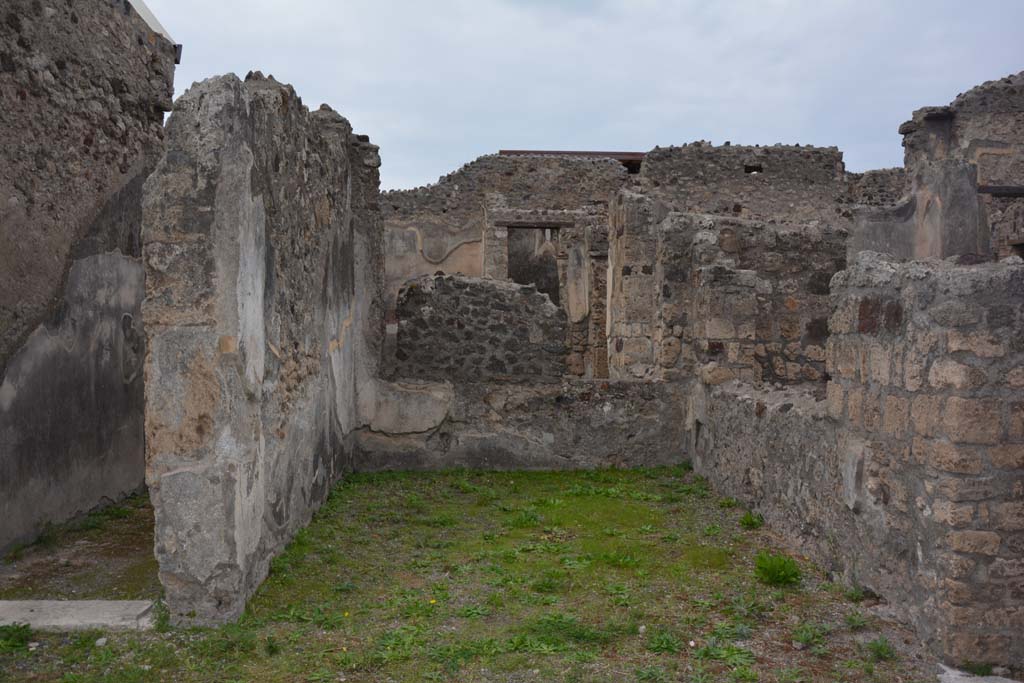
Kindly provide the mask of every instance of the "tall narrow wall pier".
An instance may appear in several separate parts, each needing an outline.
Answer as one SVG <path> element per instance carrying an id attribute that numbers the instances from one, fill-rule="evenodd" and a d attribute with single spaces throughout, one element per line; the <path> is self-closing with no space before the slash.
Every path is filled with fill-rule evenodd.
<path id="1" fill-rule="evenodd" d="M 147 330 L 146 389 L 147 477 L 156 514 L 156 553 L 173 621 L 214 624 L 236 618 L 267 573 L 270 560 L 318 508 L 352 456 L 353 432 L 361 422 L 359 404 L 374 405 L 374 378 L 383 319 L 379 306 L 382 272 L 376 147 L 354 134 L 346 120 L 326 107 L 310 113 L 291 88 L 256 73 L 242 81 L 231 75 L 198 83 L 177 101 L 167 127 L 167 151 L 145 188 L 143 248 L 147 279 L 144 318 Z"/>
<path id="2" fill-rule="evenodd" d="M 868 250 L 890 253 L 901 259 L 959 256 L 982 260 L 1024 254 L 1024 72 L 1003 79 L 988 82 L 960 95 L 949 106 L 921 108 L 900 129 L 905 150 L 905 165 L 910 184 L 907 197 L 887 207 L 856 212 L 857 228 L 850 243 L 851 253 Z"/>
<path id="3" fill-rule="evenodd" d="M 143 295 L 143 273 L 140 261 L 141 187 L 163 150 L 163 114 L 171 108 L 176 47 L 149 27 L 126 0 L 87 0 L 70 4 L 8 0 L 0 11 L 0 319 L 0 519 L 0 554 L 15 543 L 32 541 L 47 524 L 61 522 L 140 489 L 144 484 L 142 363 L 144 339 L 139 308 Z"/>

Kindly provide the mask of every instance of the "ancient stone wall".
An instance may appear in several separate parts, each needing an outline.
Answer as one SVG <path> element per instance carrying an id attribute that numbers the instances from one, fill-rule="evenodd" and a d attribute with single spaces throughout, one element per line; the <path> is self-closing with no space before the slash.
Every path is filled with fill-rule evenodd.
<path id="1" fill-rule="evenodd" d="M 1019 590 L 1024 547 L 1024 265 L 1001 264 L 967 267 L 932 261 L 897 265 L 866 253 L 833 283 L 837 290 L 829 353 L 829 410 L 841 426 L 840 456 L 858 485 L 845 501 L 852 511 L 907 545 L 902 555 L 903 571 L 881 578 L 892 595 L 909 595 L 916 608 L 909 614 L 924 635 L 951 661 L 1021 662 L 1024 657 L 1024 599 Z"/>
<path id="2" fill-rule="evenodd" d="M 488 193 L 485 205 L 484 276 L 498 279 L 537 282 L 536 278 L 518 278 L 515 262 L 510 265 L 510 244 L 523 241 L 516 237 L 546 234 L 551 253 L 543 255 L 550 262 L 553 258 L 557 287 L 552 287 L 552 298 L 565 312 L 568 322 L 566 342 L 570 350 L 566 361 L 568 374 L 596 378 L 607 378 L 607 350 L 605 327 L 608 216 L 606 202 L 590 203 L 579 209 L 517 209 L 509 207 L 504 194 Z"/>
<path id="3" fill-rule="evenodd" d="M 384 219 L 388 301 L 394 301 L 402 284 L 409 279 L 438 272 L 476 276 L 484 275 L 483 239 L 485 230 L 484 207 L 487 193 L 500 193 L 509 209 L 576 210 L 594 202 L 605 203 L 626 181 L 628 175 L 624 166 L 615 160 L 562 156 L 519 156 L 487 155 L 442 178 L 436 184 L 410 190 L 392 191 L 381 195 Z"/>
<path id="4" fill-rule="evenodd" d="M 879 592 L 902 617 L 914 624 L 923 639 L 950 662 L 1020 663 L 1023 644 L 1019 586 L 1024 548 L 1024 458 L 1022 303 L 1024 265 L 1002 264 L 966 267 L 939 261 L 898 264 L 866 251 L 833 281 L 832 333 L 827 352 L 830 380 L 825 401 L 802 386 L 784 390 L 761 390 L 734 381 L 717 387 L 696 385 L 688 411 L 695 466 L 723 493 L 749 502 L 801 549 L 847 581 Z"/>
<path id="5" fill-rule="evenodd" d="M 898 203 L 904 199 L 908 191 L 908 181 L 906 172 L 904 168 L 885 169 L 873 170 L 861 174 L 847 173 L 849 199 L 856 207 L 890 206 Z"/>
<path id="6" fill-rule="evenodd" d="M 378 404 L 369 425 L 358 433 L 360 448 L 353 466 L 359 470 L 467 467 L 494 469 L 554 469 L 677 464 L 683 459 L 683 387 L 667 383 L 578 379 L 567 376 L 566 313 L 533 287 L 499 280 L 438 275 L 415 280 L 402 289 L 397 309 L 398 327 L 395 357 L 384 360 L 390 381 L 377 383 Z"/>
<path id="7" fill-rule="evenodd" d="M 899 130 L 904 137 L 905 165 L 910 184 L 908 198 L 889 207 L 857 212 L 857 225 L 850 251 L 871 250 L 890 253 L 902 259 L 929 257 L 967 256 L 985 260 L 991 255 L 1003 257 L 1024 251 L 1024 191 L 1024 72 L 996 81 L 987 82 L 957 97 L 949 106 L 920 108 Z"/>
<path id="8" fill-rule="evenodd" d="M 242 81 L 231 75 L 197 83 L 177 101 L 167 127 L 167 152 L 146 185 L 143 232 L 147 298 L 143 309 L 150 349 L 146 361 L 147 480 L 156 514 L 156 553 L 172 621 L 214 624 L 235 618 L 267 573 L 269 562 L 318 507 L 353 456 L 353 431 L 363 422 L 360 405 L 374 405 L 380 323 L 381 260 L 377 194 L 379 157 L 364 137 L 354 135 L 347 121 L 327 107 L 309 113 L 292 89 L 256 73 Z"/>
<path id="9" fill-rule="evenodd" d="M 355 467 L 362 471 L 423 469 L 432 470 L 459 467 L 505 470 L 526 469 L 589 469 L 601 467 L 638 467 L 680 464 L 686 457 L 684 434 L 684 387 L 669 383 L 566 378 L 560 382 L 469 382 L 434 384 L 398 382 L 396 399 L 380 410 L 374 423 L 359 433 L 360 451 Z"/>
<path id="10" fill-rule="evenodd" d="M 400 292 L 397 307 L 398 326 L 397 343 L 391 374 L 406 379 L 450 380 L 454 382 L 503 381 L 559 381 L 566 371 L 566 314 L 533 286 L 494 280 L 453 276 L 421 277 L 406 284 Z"/>
<path id="11" fill-rule="evenodd" d="M 824 347 L 828 336 L 829 282 L 833 274 L 845 266 L 845 230 L 815 221 L 804 224 L 745 219 L 729 215 L 667 213 L 667 207 L 657 199 L 623 190 L 613 207 L 610 271 L 609 351 L 613 376 L 684 378 L 699 374 L 706 383 L 717 384 L 736 378 L 749 382 L 820 382 L 824 376 Z"/>
<path id="12" fill-rule="evenodd" d="M 0 279 L 0 512 L 6 518 L 0 534 L 0 552 L 16 542 L 29 541 L 49 522 L 59 522 L 130 493 L 143 485 L 142 378 L 137 369 L 144 350 L 139 308 L 143 292 L 139 237 L 142 183 L 162 152 L 162 115 L 170 109 L 176 47 L 150 29 L 126 0 L 89 0 L 73 3 L 50 3 L 9 0 L 0 11 Z"/>
<path id="13" fill-rule="evenodd" d="M 741 218 L 796 222 L 849 220 L 852 215 L 849 205 L 853 202 L 839 149 L 778 145 L 769 147 L 724 145 L 716 146 L 701 141 L 680 146 L 657 147 L 646 154 L 639 177 L 641 191 L 646 195 L 660 199 L 673 211 L 730 215 Z"/>

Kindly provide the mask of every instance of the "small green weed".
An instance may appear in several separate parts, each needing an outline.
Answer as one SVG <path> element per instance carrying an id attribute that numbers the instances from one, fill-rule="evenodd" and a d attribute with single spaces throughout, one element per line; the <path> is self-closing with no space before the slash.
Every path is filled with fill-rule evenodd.
<path id="1" fill-rule="evenodd" d="M 799 583 L 801 576 L 801 571 L 796 561 L 786 555 L 769 553 L 762 551 L 755 558 L 755 576 L 763 583 L 773 586 L 786 586 Z"/>
<path id="2" fill-rule="evenodd" d="M 490 615 L 491 611 L 488 607 L 481 605 L 468 605 L 458 610 L 457 615 L 464 618 L 477 618 Z"/>
<path id="3" fill-rule="evenodd" d="M 855 585 L 849 588 L 845 593 L 846 598 L 851 602 L 858 603 L 864 600 L 866 596 L 865 591 L 860 587 Z"/>
<path id="4" fill-rule="evenodd" d="M 763 526 L 764 522 L 763 516 L 759 513 L 755 513 L 750 511 L 746 511 L 739 521 L 739 525 L 743 528 L 749 530 L 756 530 Z"/>
<path id="5" fill-rule="evenodd" d="M 846 623 L 849 628 L 854 631 L 861 630 L 867 626 L 867 619 L 865 615 L 859 611 L 855 611 L 846 615 L 845 620 Z"/>
<path id="6" fill-rule="evenodd" d="M 635 673 L 637 681 L 659 683 L 667 683 L 672 680 L 670 673 L 664 669 L 657 666 L 648 666 L 650 667 L 638 668 Z"/>
<path id="7" fill-rule="evenodd" d="M 677 637 L 667 630 L 660 629 L 655 631 L 649 636 L 647 644 L 647 649 L 652 652 L 657 653 L 673 654 L 678 653 L 681 649 L 681 642 Z"/>
<path id="8" fill-rule="evenodd" d="M 26 649 L 32 637 L 32 632 L 30 627 L 26 624 L 16 624 L 0 626 L 0 653 L 17 651 Z"/>
<path id="9" fill-rule="evenodd" d="M 991 664 L 974 663 L 969 661 L 963 663 L 959 668 L 968 673 L 978 676 L 991 676 L 994 668 Z"/>
<path id="10" fill-rule="evenodd" d="M 887 661 L 896 659 L 896 651 L 888 640 L 883 636 L 867 643 L 866 645 L 871 656 L 874 661 Z"/>

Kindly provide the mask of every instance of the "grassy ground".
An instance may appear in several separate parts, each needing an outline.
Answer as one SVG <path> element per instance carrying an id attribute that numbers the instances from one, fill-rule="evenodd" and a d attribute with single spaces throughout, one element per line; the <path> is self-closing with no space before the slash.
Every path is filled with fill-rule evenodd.
<path id="1" fill-rule="evenodd" d="M 314 521 L 273 564 L 272 571 L 239 624 L 218 629 L 159 629 L 155 633 L 52 635 L 0 632 L 0 675 L 16 680 L 83 682 L 176 681 L 507 681 L 706 681 L 743 682 L 934 681 L 930 667 L 908 633 L 875 617 L 860 592 L 829 583 L 810 564 L 776 558 L 769 532 L 731 500 L 715 498 L 701 479 L 682 469 L 572 473 L 461 473 L 354 476 L 338 487 Z"/>

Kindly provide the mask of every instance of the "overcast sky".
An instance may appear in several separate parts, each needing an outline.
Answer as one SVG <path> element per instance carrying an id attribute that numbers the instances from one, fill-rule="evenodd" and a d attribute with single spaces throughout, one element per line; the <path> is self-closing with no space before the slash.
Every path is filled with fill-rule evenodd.
<path id="1" fill-rule="evenodd" d="M 504 148 L 621 150 L 634 151 L 703 139 L 740 144 L 794 143 L 839 146 L 851 171 L 903 164 L 898 125 L 920 106 L 945 104 L 973 85 L 1024 69 L 1024 0 L 408 0 L 147 0 L 150 8 L 185 51 L 175 79 L 178 95 L 194 81 L 218 74 L 258 69 L 294 86 L 309 108 L 326 101 L 381 147 L 383 187 L 404 188 L 425 184 L 477 157 Z"/>

